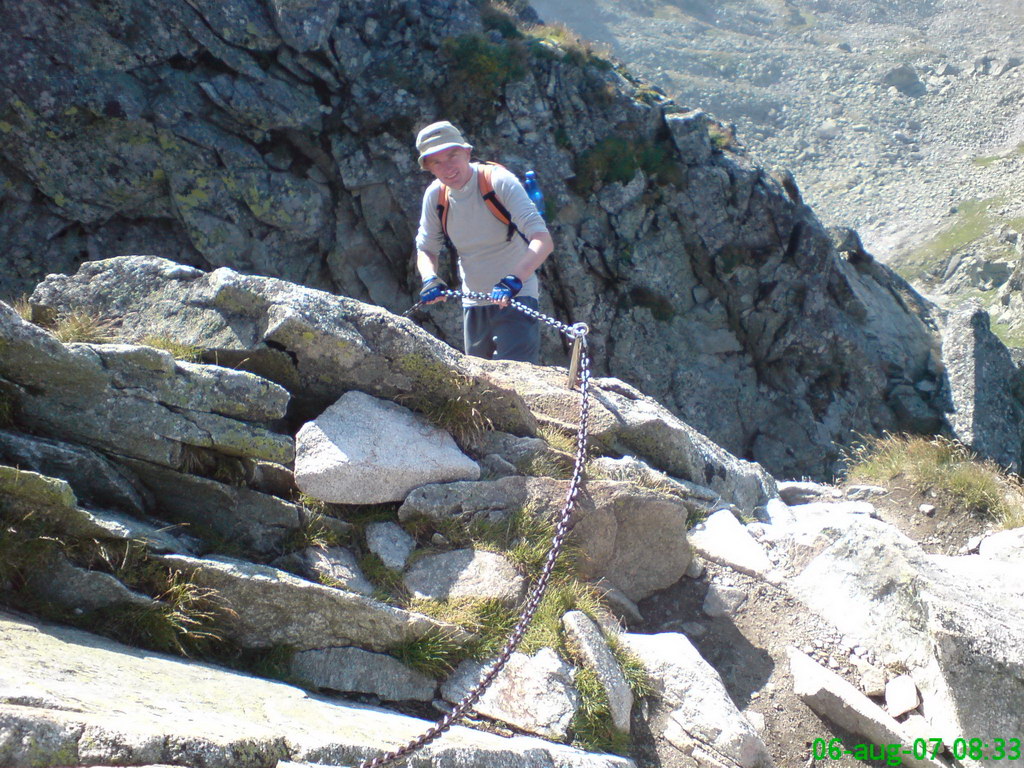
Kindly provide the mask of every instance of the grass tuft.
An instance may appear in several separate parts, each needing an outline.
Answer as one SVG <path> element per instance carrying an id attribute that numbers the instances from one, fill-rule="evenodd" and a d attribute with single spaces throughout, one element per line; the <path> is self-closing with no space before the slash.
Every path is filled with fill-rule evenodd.
<path id="1" fill-rule="evenodd" d="M 451 630 L 440 629 L 426 633 L 421 637 L 392 647 L 388 652 L 407 666 L 435 679 L 444 677 L 451 673 L 462 660 L 468 657 L 469 653 Z"/>
<path id="2" fill-rule="evenodd" d="M 575 684 L 581 699 L 580 706 L 573 718 L 571 725 L 573 736 L 572 745 L 587 751 L 624 755 L 629 752 L 631 741 L 629 735 L 620 732 L 613 728 L 609 704 L 607 695 L 595 672 L 587 667 L 579 666 L 575 674 Z"/>
<path id="3" fill-rule="evenodd" d="M 50 330 L 57 339 L 63 343 L 91 343 L 98 344 L 109 343 L 115 340 L 114 323 L 110 320 L 86 311 L 78 310 L 59 315 Z"/>
<path id="4" fill-rule="evenodd" d="M 459 626 L 475 635 L 476 641 L 463 650 L 463 658 L 483 659 L 494 655 L 500 651 L 516 622 L 517 613 L 497 599 L 465 598 L 442 600 L 415 598 L 406 606 L 410 610 L 430 616 L 440 621 Z"/>
<path id="5" fill-rule="evenodd" d="M 198 346 L 176 341 L 168 337 L 151 335 L 143 338 L 139 343 L 143 345 L 153 347 L 170 353 L 175 359 L 187 362 L 197 363 L 201 361 L 203 349 Z"/>
<path id="6" fill-rule="evenodd" d="M 377 554 L 370 552 L 361 557 L 358 564 L 363 574 L 375 588 L 374 597 L 383 602 L 404 602 L 403 598 L 406 594 L 401 572 L 387 567 Z"/>
<path id="7" fill-rule="evenodd" d="M 341 536 L 328 525 L 323 514 L 308 509 L 299 526 L 286 538 L 281 547 L 284 552 L 292 552 L 309 548 L 315 548 L 323 550 L 348 545 L 347 537 Z"/>
<path id="8" fill-rule="evenodd" d="M 947 504 L 965 509 L 974 514 L 992 519 L 1009 528 L 1024 524 L 1024 485 L 991 461 L 981 460 L 966 447 L 956 441 L 941 437 L 925 437 L 902 435 L 887 435 L 880 438 L 871 438 L 852 449 L 847 458 L 847 480 L 887 484 L 897 480 L 919 493 L 932 493 Z"/>
<path id="9" fill-rule="evenodd" d="M 15 298 L 11 302 L 11 306 L 24 321 L 32 322 L 32 310 L 28 295 L 22 294 Z"/>

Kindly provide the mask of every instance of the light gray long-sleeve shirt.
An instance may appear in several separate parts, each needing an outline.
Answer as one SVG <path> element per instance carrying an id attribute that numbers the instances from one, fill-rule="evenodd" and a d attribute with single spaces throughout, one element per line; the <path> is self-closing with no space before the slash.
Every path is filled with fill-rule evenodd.
<path id="1" fill-rule="evenodd" d="M 448 234 L 459 255 L 459 270 L 463 289 L 488 294 L 496 283 L 518 266 L 526 254 L 527 245 L 517 234 L 507 241 L 507 228 L 488 208 L 479 191 L 478 166 L 474 162 L 472 177 L 462 189 L 449 191 Z M 544 221 L 516 176 L 505 168 L 494 167 L 491 178 L 496 195 L 509 212 L 518 229 L 528 237 L 548 231 Z M 435 180 L 424 193 L 416 245 L 417 249 L 436 256 L 442 251 L 443 239 L 437 204 L 441 181 Z M 519 296 L 538 298 L 539 283 L 536 273 L 525 281 Z M 463 299 L 464 306 L 486 306 L 490 303 Z"/>

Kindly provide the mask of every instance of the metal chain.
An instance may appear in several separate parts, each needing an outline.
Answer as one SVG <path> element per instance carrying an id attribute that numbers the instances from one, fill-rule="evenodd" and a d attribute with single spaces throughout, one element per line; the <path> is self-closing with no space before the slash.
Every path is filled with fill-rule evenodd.
<path id="1" fill-rule="evenodd" d="M 401 748 L 359 763 L 357 768 L 378 768 L 408 755 L 432 742 L 446 732 L 471 709 L 505 666 L 525 635 L 547 588 L 558 556 L 571 527 L 571 516 L 582 482 L 585 462 L 590 403 L 589 398 L 590 364 L 586 340 L 587 326 L 582 323 L 569 325 L 513 300 L 510 306 L 555 328 L 573 340 L 579 339 L 581 344 L 579 381 L 581 396 L 576 452 L 573 471 L 564 503 L 558 515 L 555 531 L 544 566 L 525 603 L 517 623 L 499 655 L 476 685 L 455 705 L 453 709 L 424 733 Z M 489 300 L 489 295 L 466 291 L 448 290 L 443 293 L 452 297 Z M 419 303 L 410 309 L 407 315 L 423 303 Z"/>

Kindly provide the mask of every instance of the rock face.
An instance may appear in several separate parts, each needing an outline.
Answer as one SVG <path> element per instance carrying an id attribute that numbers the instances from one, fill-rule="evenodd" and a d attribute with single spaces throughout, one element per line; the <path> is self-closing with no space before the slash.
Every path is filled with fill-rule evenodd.
<path id="1" fill-rule="evenodd" d="M 403 500 L 413 488 L 431 483 L 478 479 L 480 472 L 479 466 L 459 450 L 451 436 L 400 405 L 355 391 L 345 394 L 314 421 L 302 426 L 296 437 L 295 479 L 300 490 L 324 501 L 347 504 L 376 504 Z"/>
<path id="2" fill-rule="evenodd" d="M 50 625 L 37 625 L 0 612 L 0 636 L 4 647 L 21 649 L 17 658 L 5 658 L 4 675 L 0 683 L 0 763 L 15 768 L 26 768 L 44 761 L 62 765 L 148 765 L 181 763 L 226 768 L 239 765 L 240 753 L 248 765 L 272 766 L 283 760 L 353 764 L 380 755 L 382 744 L 391 750 L 420 734 L 428 724 L 414 718 L 364 706 L 351 706 L 313 698 L 299 688 L 205 665 L 198 666 L 157 654 L 145 653 L 86 633 Z M 508 739 L 458 726 L 422 752 L 423 758 L 455 766 L 492 765 L 513 768 L 541 765 L 583 768 L 632 768 L 633 762 L 616 756 L 594 755 L 524 737 Z M 78 660 L 74 673 L 67 671 L 66 659 Z"/>
<path id="3" fill-rule="evenodd" d="M 943 357 L 946 365 L 954 411 L 947 417 L 953 433 L 958 440 L 982 456 L 990 458 L 1012 471 L 1019 472 L 1022 465 L 1024 404 L 1015 390 L 1017 369 L 1008 350 L 990 331 L 988 314 L 978 306 L 969 304 L 951 314 L 947 322 L 943 339 Z"/>
<path id="4" fill-rule="evenodd" d="M 248 373 L 175 361 L 169 353 L 143 346 L 75 344 L 65 347 L 47 332 L 21 319 L 9 306 L 0 303 L 0 333 L 4 353 L 0 361 L 0 375 L 17 387 L 16 404 L 22 423 L 40 433 L 177 469 L 185 465 L 189 448 L 212 449 L 225 455 L 284 463 L 290 462 L 294 454 L 293 440 L 258 425 L 282 416 L 289 396 L 281 387 Z M 232 391 L 220 391 L 221 383 L 231 381 Z M 137 388 L 124 387 L 126 380 L 137 384 Z"/>
<path id="5" fill-rule="evenodd" d="M 1024 584 L 1015 563 L 974 556 L 956 557 L 925 555 L 917 545 L 887 525 L 863 515 L 804 521 L 801 539 L 822 548 L 793 581 L 794 591 L 811 609 L 829 618 L 840 630 L 858 638 L 907 667 L 926 703 L 928 719 L 934 729 L 950 733 L 978 733 L 981 739 L 997 738 L 996 730 L 1021 732 L 1024 707 L 1024 661 L 1019 644 L 1010 640 L 1021 630 L 1019 614 L 999 607 L 1015 604 L 1024 596 Z M 983 635 L 975 629 L 984 625 Z"/>
<path id="6" fill-rule="evenodd" d="M 245 2 L 227 11 L 204 3 L 167 11 L 151 0 L 135 0 L 125 18 L 146 18 L 146 34 L 84 7 L 72 23 L 38 1 L 19 6 L 7 29 L 46 28 L 46 35 L 4 32 L 3 199 L 0 215 L 5 273 L 23 287 L 50 271 L 71 273 L 83 259 L 151 252 L 187 264 L 263 274 L 326 289 L 401 312 L 412 303 L 411 232 L 427 177 L 417 170 L 411 136 L 425 122 L 448 117 L 467 131 L 482 158 L 499 158 L 517 172 L 540 167 L 559 256 L 545 266 L 544 310 L 591 324 L 595 372 L 627 379 L 733 455 L 762 463 L 774 474 L 830 476 L 850 435 L 904 429 L 908 422 L 892 397 L 895 386 L 935 380 L 940 374 L 927 352 L 933 336 L 885 267 L 847 268 L 816 218 L 783 183 L 712 139 L 717 124 L 701 113 L 685 112 L 592 59 L 581 61 L 545 41 L 502 38 L 510 28 L 463 0 L 393 10 L 388 2 L 336 3 L 298 34 L 277 3 Z M 361 343 L 322 346 L 298 373 L 331 389 L 334 368 L 374 378 Z M 292 346 L 306 319 L 273 314 L 261 362 L 290 366 L 274 343 Z M 896 347 L 875 335 L 865 296 L 906 333 Z M 448 340 L 459 339 L 457 314 L 438 309 L 430 312 L 432 329 Z M 257 313 L 252 297 L 224 290 L 217 301 Z M 564 361 L 562 340 L 550 333 L 543 344 L 547 362 Z M 167 332 L 182 339 L 213 329 L 171 322 Z M 64 295 L 39 293 L 38 303 L 75 305 L 70 284 Z M 517 61 L 507 68 L 469 65 L 477 46 L 486 61 Z M 228 342 L 234 329 L 220 329 L 221 347 L 238 349 L 237 362 L 253 356 Z M 611 168 L 607 156 L 623 157 L 625 168 Z M 252 324 L 242 324 L 238 336 L 252 336 Z M 104 42 L 83 49 L 81 39 Z"/>

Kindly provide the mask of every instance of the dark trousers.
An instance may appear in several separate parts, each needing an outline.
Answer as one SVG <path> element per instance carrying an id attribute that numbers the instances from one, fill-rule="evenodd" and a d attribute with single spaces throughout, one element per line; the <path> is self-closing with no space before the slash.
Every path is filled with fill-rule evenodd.
<path id="1" fill-rule="evenodd" d="M 463 307 L 465 354 L 489 359 L 522 361 L 537 364 L 539 360 L 540 340 L 539 320 L 529 316 L 511 306 L 504 308 L 494 305 L 489 306 Z M 537 298 L 523 297 L 514 300 L 535 310 L 540 307 Z"/>

